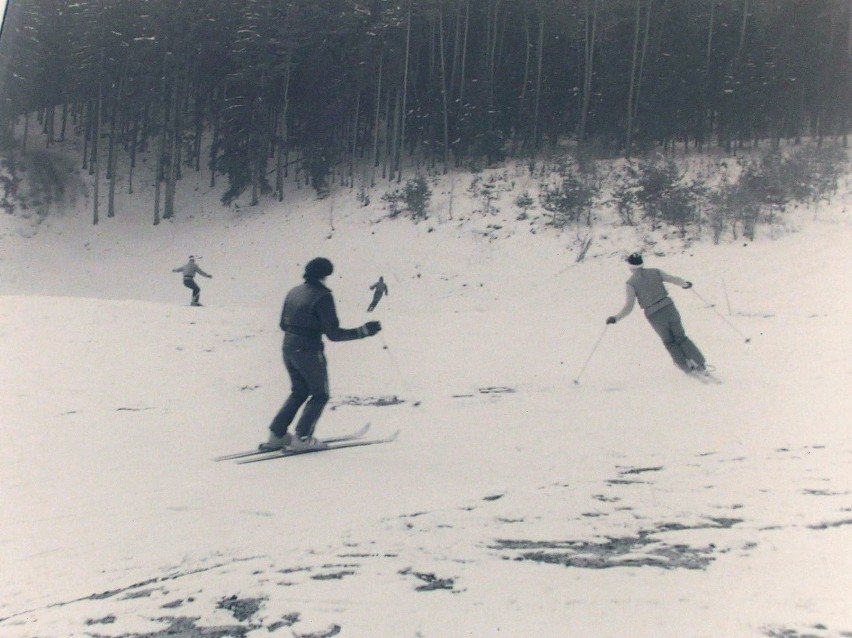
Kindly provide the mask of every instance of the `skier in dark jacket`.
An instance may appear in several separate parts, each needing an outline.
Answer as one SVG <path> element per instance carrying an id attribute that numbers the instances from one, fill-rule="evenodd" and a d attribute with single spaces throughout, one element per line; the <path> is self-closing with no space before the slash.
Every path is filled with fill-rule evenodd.
<path id="1" fill-rule="evenodd" d="M 172 272 L 181 272 L 183 275 L 183 282 L 186 287 L 192 290 L 191 306 L 200 306 L 200 287 L 195 283 L 194 278 L 196 273 L 208 278 L 212 278 L 212 276 L 203 271 L 197 264 L 194 256 L 190 255 L 186 264 L 182 266 L 173 269 Z"/>
<path id="2" fill-rule="evenodd" d="M 376 307 L 384 294 L 389 294 L 389 290 L 381 275 L 378 281 L 371 285 L 369 288 L 374 291 L 373 298 L 366 312 L 372 312 Z"/>
<path id="3" fill-rule="evenodd" d="M 676 365 L 685 372 L 704 372 L 706 363 L 703 355 L 691 340 L 686 336 L 679 314 L 665 288 L 664 282 L 675 284 L 685 289 L 693 287 L 690 282 L 656 269 L 644 268 L 642 255 L 634 252 L 626 259 L 633 273 L 626 283 L 626 303 L 618 314 L 607 318 L 606 323 L 613 324 L 630 314 L 637 300 L 654 329 L 660 337 Z"/>
<path id="4" fill-rule="evenodd" d="M 303 277 L 304 283 L 291 289 L 285 297 L 279 325 L 284 332 L 283 351 L 284 364 L 291 381 L 291 393 L 271 423 L 269 441 L 261 445 L 261 449 L 273 450 L 288 447 L 292 449 L 307 449 L 324 445 L 313 436 L 316 425 L 329 398 L 329 382 L 322 335 L 333 341 L 346 341 L 372 336 L 382 329 L 379 321 L 370 321 L 357 328 L 349 329 L 340 327 L 332 291 L 324 285 L 326 277 L 333 273 L 333 265 L 328 259 L 319 257 L 307 262 Z M 295 437 L 287 433 L 288 428 L 304 404 L 304 408 L 296 426 Z"/>

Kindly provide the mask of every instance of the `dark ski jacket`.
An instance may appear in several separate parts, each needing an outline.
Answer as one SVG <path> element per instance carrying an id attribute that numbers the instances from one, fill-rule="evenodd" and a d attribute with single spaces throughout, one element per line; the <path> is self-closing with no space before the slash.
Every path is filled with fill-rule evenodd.
<path id="1" fill-rule="evenodd" d="M 284 346 L 310 350 L 323 350 L 322 334 L 332 341 L 345 341 L 359 339 L 361 336 L 357 329 L 341 328 L 334 301 L 332 291 L 319 282 L 308 281 L 291 289 L 286 296 L 282 310 L 279 326 L 285 333 Z"/>
<path id="2" fill-rule="evenodd" d="M 370 290 L 374 290 L 374 298 L 378 300 L 385 294 L 389 294 L 389 289 L 385 282 L 380 280 L 375 283 L 369 287 Z"/>

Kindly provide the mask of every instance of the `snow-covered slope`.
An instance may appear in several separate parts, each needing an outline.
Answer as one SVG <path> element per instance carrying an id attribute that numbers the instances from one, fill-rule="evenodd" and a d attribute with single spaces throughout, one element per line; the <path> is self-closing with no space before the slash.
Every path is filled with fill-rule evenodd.
<path id="1" fill-rule="evenodd" d="M 852 351 L 848 262 L 852 247 L 847 192 L 823 210 L 794 212 L 782 237 L 718 246 L 659 238 L 647 262 L 695 282 L 694 290 L 671 290 L 688 330 L 725 383 L 705 386 L 677 371 L 640 312 L 607 329 L 603 321 L 623 304 L 624 253 L 648 243 L 634 229 L 600 226 L 586 260 L 576 264 L 577 232 L 556 233 L 517 217 L 507 202 L 493 218 L 477 214 L 457 176 L 449 219 L 449 181 L 436 184 L 432 218 L 419 224 L 385 218 L 380 206 L 359 207 L 351 190 L 318 203 L 307 189 L 293 191 L 281 207 L 222 209 L 203 187 L 183 193 L 176 220 L 154 227 L 146 198 L 124 199 L 115 218 L 91 227 L 85 196 L 37 224 L 6 216 L 0 241 L 0 384 L 0 635 L 11 638 L 91 636 L 219 636 L 474 637 L 852 636 L 847 593 L 852 590 L 852 444 L 849 427 Z M 341 434 L 369 421 L 376 436 L 401 430 L 395 443 L 248 465 L 212 462 L 214 456 L 255 446 L 288 390 L 280 359 L 279 306 L 307 258 L 329 256 L 338 268 L 330 280 L 345 327 L 366 321 L 370 284 L 383 274 L 391 290 L 373 315 L 385 328 L 375 339 L 328 345 L 333 399 L 317 434 Z M 213 279 L 200 279 L 205 308 L 191 308 L 179 277 L 170 270 L 197 253 Z"/>

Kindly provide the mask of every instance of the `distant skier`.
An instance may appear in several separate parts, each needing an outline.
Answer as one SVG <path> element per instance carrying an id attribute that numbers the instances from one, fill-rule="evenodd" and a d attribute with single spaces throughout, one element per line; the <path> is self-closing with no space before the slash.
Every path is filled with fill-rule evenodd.
<path id="1" fill-rule="evenodd" d="M 201 306 L 200 301 L 200 288 L 195 282 L 194 277 L 196 273 L 208 278 L 212 278 L 212 276 L 202 270 L 197 264 L 194 256 L 190 255 L 186 264 L 182 266 L 173 269 L 172 272 L 182 272 L 183 276 L 183 285 L 192 290 L 191 306 Z"/>
<path id="2" fill-rule="evenodd" d="M 372 312 L 376 307 L 383 296 L 390 293 L 388 287 L 385 283 L 381 275 L 377 281 L 368 288 L 374 291 L 372 300 L 366 312 Z"/>
<path id="3" fill-rule="evenodd" d="M 705 371 L 705 358 L 696 346 L 686 335 L 678 312 L 673 301 L 668 295 L 664 282 L 672 283 L 687 289 L 692 287 L 692 283 L 657 269 L 643 268 L 643 257 L 638 253 L 633 253 L 626 259 L 633 273 L 626 283 L 626 303 L 618 314 L 607 318 L 606 323 L 613 324 L 630 314 L 637 299 L 646 317 L 662 340 L 674 362 L 682 370 L 688 373 Z"/>
<path id="4" fill-rule="evenodd" d="M 379 321 L 370 321 L 357 328 L 347 329 L 340 327 L 332 291 L 324 285 L 326 277 L 333 273 L 333 265 L 327 258 L 317 257 L 306 264 L 303 277 L 306 282 L 289 290 L 284 302 L 279 325 L 284 332 L 283 351 L 284 364 L 291 381 L 291 393 L 271 423 L 269 441 L 260 445 L 263 450 L 323 448 L 324 444 L 313 437 L 316 425 L 329 398 L 329 385 L 326 359 L 324 355 L 323 334 L 331 341 L 346 341 L 373 336 L 382 329 Z M 296 426 L 295 437 L 286 432 L 304 403 L 304 408 Z"/>

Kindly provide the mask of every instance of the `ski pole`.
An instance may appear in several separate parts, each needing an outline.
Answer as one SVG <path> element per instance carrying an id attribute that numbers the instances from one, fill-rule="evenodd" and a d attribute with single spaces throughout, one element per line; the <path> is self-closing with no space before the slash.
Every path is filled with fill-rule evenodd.
<path id="1" fill-rule="evenodd" d="M 575 385 L 579 385 L 579 381 L 580 377 L 589 363 L 599 346 L 605 334 L 609 324 L 605 324 L 604 328 L 596 342 L 591 352 L 573 382 Z"/>
<path id="2" fill-rule="evenodd" d="M 381 333 L 378 334 L 383 350 L 387 353 L 392 365 L 396 372 L 398 377 L 402 382 L 409 394 L 411 394 L 411 391 L 399 366 L 393 354 L 388 347 L 383 336 Z M 420 405 L 419 400 L 412 404 L 414 408 Z"/>
<path id="3" fill-rule="evenodd" d="M 752 340 L 744 334 L 730 321 L 715 308 L 715 305 L 710 303 L 697 292 L 693 286 L 689 289 L 708 307 L 733 330 L 748 343 Z"/>

